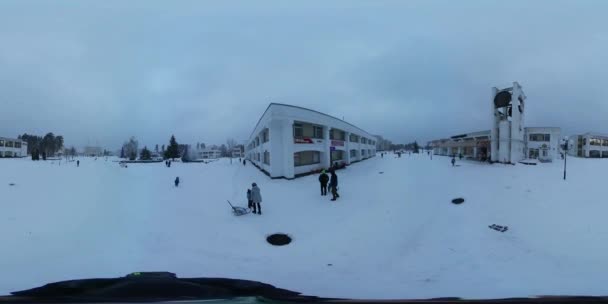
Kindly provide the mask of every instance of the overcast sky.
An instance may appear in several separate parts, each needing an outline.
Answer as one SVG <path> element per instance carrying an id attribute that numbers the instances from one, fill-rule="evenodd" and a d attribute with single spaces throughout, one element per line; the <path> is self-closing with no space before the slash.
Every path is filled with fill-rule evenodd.
<path id="1" fill-rule="evenodd" d="M 310 1 L 47 1 L 0 1 L 0 136 L 12 137 L 25 132 L 43 135 L 50 131 L 65 136 L 66 145 L 98 144 L 115 150 L 132 134 L 147 146 L 166 143 L 173 133 L 181 143 L 225 143 L 227 137 L 245 141 L 270 101 L 307 107 L 339 117 L 374 134 L 381 134 L 395 142 L 422 141 L 490 128 L 491 86 L 506 87 L 518 80 L 527 96 L 526 126 L 559 126 L 567 134 L 590 131 L 608 133 L 608 1 Z"/>

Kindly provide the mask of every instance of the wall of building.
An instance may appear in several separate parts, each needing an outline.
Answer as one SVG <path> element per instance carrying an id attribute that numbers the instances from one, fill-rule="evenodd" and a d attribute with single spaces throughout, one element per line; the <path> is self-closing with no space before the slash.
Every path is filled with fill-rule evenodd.
<path id="1" fill-rule="evenodd" d="M 27 143 L 19 139 L 0 137 L 0 157 L 23 157 L 27 156 Z"/>
<path id="2" fill-rule="evenodd" d="M 294 106 L 273 103 L 268 107 L 251 134 L 246 146 L 245 157 L 272 177 L 278 177 L 293 178 L 297 175 L 306 173 L 323 168 L 328 168 L 331 163 L 331 151 L 344 151 L 344 158 L 338 162 L 349 164 L 363 159 L 360 155 L 362 149 L 368 150 L 366 158 L 374 156 L 376 149 L 376 138 L 372 135 L 355 126 L 337 118 L 312 110 Z M 294 152 L 315 151 L 320 154 L 318 163 L 300 166 L 294 166 Z M 308 124 L 317 126 L 320 133 L 313 136 L 294 137 L 294 123 L 302 123 L 304 132 L 311 132 L 311 128 Z M 336 129 L 344 132 L 344 140 L 336 139 L 330 139 L 330 131 Z M 368 143 L 354 142 L 350 141 L 351 134 L 368 139 Z M 265 164 L 263 155 L 266 151 L 270 158 L 270 164 Z M 354 149 L 358 151 L 357 156 L 351 158 L 349 151 Z M 266 139 L 264 134 L 268 134 Z"/>
<path id="3" fill-rule="evenodd" d="M 594 133 L 586 133 L 579 135 L 571 136 L 570 138 L 573 143 L 573 147 L 571 151 L 569 151 L 569 155 L 588 158 L 608 158 L 608 135 L 604 134 Z"/>
<path id="4" fill-rule="evenodd" d="M 559 145 L 561 138 L 561 129 L 554 127 L 529 127 L 525 129 L 526 150 L 525 157 L 528 158 L 537 158 L 542 161 L 552 161 L 557 159 L 561 159 L 561 154 L 559 149 Z M 545 135 L 545 140 L 540 140 L 538 135 Z M 546 140 L 546 136 L 548 136 L 550 140 Z M 545 156 L 543 151 L 547 151 Z"/>

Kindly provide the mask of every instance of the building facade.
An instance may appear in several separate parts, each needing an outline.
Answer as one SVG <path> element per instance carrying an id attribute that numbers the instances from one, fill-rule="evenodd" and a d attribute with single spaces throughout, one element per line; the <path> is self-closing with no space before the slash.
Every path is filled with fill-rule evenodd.
<path id="1" fill-rule="evenodd" d="M 19 139 L 0 137 L 0 157 L 27 157 L 27 142 L 23 141 Z"/>
<path id="2" fill-rule="evenodd" d="M 463 155 L 464 158 L 482 161 L 488 161 L 491 154 L 491 139 L 492 137 L 491 130 L 480 131 L 456 135 L 449 138 L 436 140 L 427 143 L 432 149 L 434 155 L 457 156 Z M 561 129 L 554 127 L 528 127 L 524 129 L 523 147 L 521 153 L 525 157 L 519 160 L 528 159 L 537 159 L 542 162 L 549 162 L 562 157 L 559 148 L 559 143 L 561 135 Z"/>
<path id="3" fill-rule="evenodd" d="M 85 156 L 97 157 L 103 155 L 103 150 L 101 147 L 97 146 L 85 146 L 83 150 L 84 157 Z"/>
<path id="4" fill-rule="evenodd" d="M 447 138 L 430 141 L 428 144 L 436 155 L 459 156 L 461 155 L 466 158 L 484 161 L 490 160 L 494 162 L 513 163 L 526 159 L 537 159 L 542 162 L 549 162 L 561 157 L 559 146 L 561 129 L 554 127 L 524 127 L 525 102 L 526 98 L 521 86 L 515 81 L 512 87 L 502 89 L 492 88 L 492 129 L 456 135 Z"/>
<path id="5" fill-rule="evenodd" d="M 568 152 L 569 155 L 588 158 L 608 158 L 608 134 L 593 133 L 589 132 L 588 133 L 577 135 L 571 136 L 570 139 L 572 142 L 573 146 Z"/>
<path id="6" fill-rule="evenodd" d="M 561 154 L 559 148 L 561 133 L 561 129 L 556 127 L 529 127 L 525 129 L 525 146 L 526 148 L 525 153 L 527 159 L 537 159 L 542 162 L 550 162 L 556 159 L 561 159 Z"/>
<path id="7" fill-rule="evenodd" d="M 209 148 L 211 149 L 203 149 L 195 151 L 195 156 L 199 159 L 213 159 L 220 158 L 222 154 L 220 150 L 218 149 L 213 149 Z"/>
<path id="8" fill-rule="evenodd" d="M 376 150 L 379 151 L 387 151 L 391 150 L 392 143 L 390 140 L 384 139 L 382 136 L 378 135 L 373 136 L 376 138 Z"/>
<path id="9" fill-rule="evenodd" d="M 376 140 L 374 136 L 363 130 L 349 123 L 329 115 L 305 108 L 283 104 L 271 103 L 262 116 L 251 134 L 245 149 L 245 157 L 272 178 L 292 178 L 308 174 L 317 170 L 330 167 L 334 163 L 344 164 L 348 165 L 375 156 L 376 152 Z"/>

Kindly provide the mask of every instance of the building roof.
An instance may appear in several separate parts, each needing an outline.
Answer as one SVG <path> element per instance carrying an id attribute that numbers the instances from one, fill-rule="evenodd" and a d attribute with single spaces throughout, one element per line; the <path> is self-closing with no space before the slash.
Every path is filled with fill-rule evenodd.
<path id="1" fill-rule="evenodd" d="M 343 120 L 327 114 L 314 110 L 298 106 L 280 103 L 270 103 L 264 112 L 260 117 L 249 137 L 251 138 L 255 132 L 261 121 L 271 107 L 278 106 L 290 107 L 293 108 L 308 111 L 326 116 L 327 117 L 338 120 L 344 123 L 349 125 L 354 128 L 357 129 L 363 133 L 365 133 L 372 135 L 368 132 L 350 123 Z"/>

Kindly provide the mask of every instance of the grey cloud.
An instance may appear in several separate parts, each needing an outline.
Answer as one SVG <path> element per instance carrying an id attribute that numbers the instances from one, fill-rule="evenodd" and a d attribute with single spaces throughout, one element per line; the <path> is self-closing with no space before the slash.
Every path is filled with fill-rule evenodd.
<path id="1" fill-rule="evenodd" d="M 398 142 L 414 140 L 423 141 L 456 133 L 489 128 L 490 87 L 507 86 L 513 81 L 520 81 L 528 97 L 527 125 L 563 126 L 565 132 L 608 131 L 603 122 L 607 112 L 605 89 L 608 41 L 603 13 L 608 6 L 602 1 L 466 1 L 332 1 L 270 2 L 128 1 L 44 2 L 5 1 L 0 4 L 0 99 L 6 119 L 0 120 L 2 136 L 51 131 L 65 135 L 67 144 L 82 145 L 96 141 L 109 148 L 116 148 L 130 135 L 136 135 L 143 144 L 164 143 L 173 132 L 183 142 L 223 143 L 227 137 L 245 139 L 269 102 L 289 103 L 311 108 L 345 119 L 373 133 L 381 134 Z"/>

